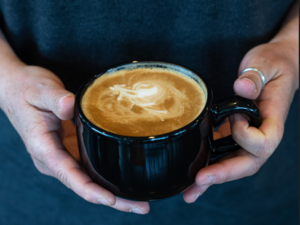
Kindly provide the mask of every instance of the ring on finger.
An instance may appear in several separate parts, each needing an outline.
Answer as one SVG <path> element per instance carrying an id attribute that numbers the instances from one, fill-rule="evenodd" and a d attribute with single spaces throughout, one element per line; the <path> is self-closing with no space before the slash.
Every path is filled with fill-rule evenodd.
<path id="1" fill-rule="evenodd" d="M 254 71 L 257 72 L 260 76 L 262 80 L 262 88 L 264 88 L 266 82 L 265 81 L 265 76 L 256 68 L 250 67 L 245 69 L 241 72 L 241 76 L 244 72 L 250 71 Z"/>

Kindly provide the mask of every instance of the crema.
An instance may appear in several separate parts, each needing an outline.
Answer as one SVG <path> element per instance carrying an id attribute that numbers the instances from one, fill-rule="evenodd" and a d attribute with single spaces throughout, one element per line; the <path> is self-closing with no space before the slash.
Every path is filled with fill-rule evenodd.
<path id="1" fill-rule="evenodd" d="M 96 79 L 92 85 L 87 89 L 82 99 L 81 105 L 84 115 L 95 125 L 105 130 L 119 135 L 130 136 L 153 136 L 167 133 L 178 129 L 192 122 L 202 111 L 206 101 L 203 91 L 197 82 L 190 78 L 179 73 L 163 69 L 137 68 L 139 69 L 123 70 L 103 75 Z"/>

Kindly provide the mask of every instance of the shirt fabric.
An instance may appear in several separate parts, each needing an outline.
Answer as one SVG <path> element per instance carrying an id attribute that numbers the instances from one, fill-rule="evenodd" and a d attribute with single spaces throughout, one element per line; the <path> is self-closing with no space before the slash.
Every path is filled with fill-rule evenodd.
<path id="1" fill-rule="evenodd" d="M 141 0 L 137 1 L 129 0 L 41 0 L 37 1 L 27 0 L 0 0 L 0 26 L 17 55 L 27 64 L 41 66 L 50 70 L 60 77 L 68 90 L 75 92 L 83 81 L 89 76 L 97 74 L 104 68 L 117 64 L 131 61 L 154 60 L 171 62 L 185 66 L 195 71 L 205 78 L 211 86 L 217 99 L 233 95 L 233 83 L 237 76 L 239 65 L 244 55 L 252 48 L 260 44 L 268 42 L 278 30 L 293 0 L 253 0 L 249 1 L 229 0 L 216 1 L 194 0 Z"/>

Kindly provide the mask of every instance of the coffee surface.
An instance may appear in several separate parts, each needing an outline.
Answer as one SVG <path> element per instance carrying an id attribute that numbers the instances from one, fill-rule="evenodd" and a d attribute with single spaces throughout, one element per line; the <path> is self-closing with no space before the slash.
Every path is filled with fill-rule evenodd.
<path id="1" fill-rule="evenodd" d="M 117 134 L 127 136 L 153 136 L 163 134 L 176 130 L 192 122 L 202 111 L 206 101 L 203 91 L 199 85 L 194 80 L 179 73 L 174 72 L 162 69 L 156 69 L 138 68 L 140 69 L 118 71 L 111 74 L 105 74 L 96 79 L 92 85 L 88 88 L 83 97 L 81 104 L 84 115 L 95 125 L 107 131 Z"/>

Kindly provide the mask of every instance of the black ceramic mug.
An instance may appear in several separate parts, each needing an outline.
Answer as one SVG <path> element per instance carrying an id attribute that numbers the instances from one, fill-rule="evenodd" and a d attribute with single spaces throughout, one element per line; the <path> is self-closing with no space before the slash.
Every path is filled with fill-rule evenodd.
<path id="1" fill-rule="evenodd" d="M 221 157 L 239 148 L 231 136 L 213 141 L 213 128 L 219 125 L 228 116 L 235 113 L 242 113 L 248 116 L 250 125 L 256 127 L 261 126 L 261 120 L 258 108 L 252 101 L 237 96 L 220 103 L 214 103 L 212 91 L 205 81 L 193 71 L 178 65 L 162 62 L 134 62 L 117 66 L 101 72 L 100 74 L 92 77 L 85 82 L 77 92 L 76 99 L 75 115 L 78 143 L 82 162 L 89 176 L 97 183 L 119 197 L 132 200 L 143 201 L 157 200 L 175 195 L 185 190 L 195 182 L 195 176 L 199 170 L 213 163 Z M 108 132 L 96 126 L 89 121 L 82 112 L 81 101 L 84 94 L 93 81 L 103 74 L 121 70 L 136 69 L 139 68 L 159 68 L 178 72 L 195 80 L 204 91 L 206 102 L 204 109 L 197 118 L 187 125 L 177 130 L 161 135 L 146 137 L 127 137 Z"/>

